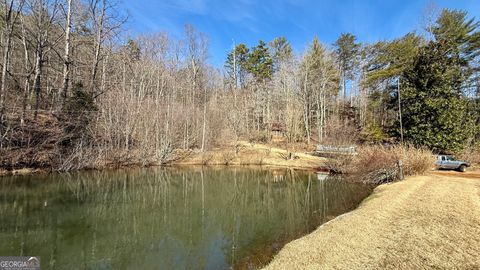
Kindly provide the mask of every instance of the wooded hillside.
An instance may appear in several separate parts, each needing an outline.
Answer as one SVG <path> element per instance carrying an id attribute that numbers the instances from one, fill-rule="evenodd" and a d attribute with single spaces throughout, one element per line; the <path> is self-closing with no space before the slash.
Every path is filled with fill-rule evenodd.
<path id="1" fill-rule="evenodd" d="M 444 10 L 435 15 L 436 19 L 427 25 L 422 33 L 413 32 L 392 41 L 383 41 L 373 44 L 360 44 L 355 36 L 349 33 L 342 34 L 334 44 L 324 44 L 316 36 L 304 52 L 296 53 L 286 38 L 279 37 L 267 43 L 262 40 L 252 47 L 239 43 L 226 57 L 225 67 L 219 68 L 209 64 L 209 38 L 188 24 L 181 39 L 172 38 L 167 32 L 129 37 L 125 24 L 127 17 L 112 0 L 4 0 L 1 4 L 1 23 L 0 142 L 0 167 L 13 168 L 29 166 L 50 167 L 64 170 L 112 164 L 139 163 L 144 165 L 170 161 L 174 149 L 195 149 L 202 151 L 239 139 L 268 142 L 275 131 L 284 141 L 343 145 L 357 143 L 399 143 L 403 141 L 441 152 L 456 152 L 477 146 L 480 138 L 480 62 L 480 42 L 479 21 L 470 18 L 465 11 Z"/>

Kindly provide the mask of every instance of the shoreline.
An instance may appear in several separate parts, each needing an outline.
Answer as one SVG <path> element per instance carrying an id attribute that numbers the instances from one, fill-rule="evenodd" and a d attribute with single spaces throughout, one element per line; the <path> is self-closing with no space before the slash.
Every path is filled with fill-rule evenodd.
<path id="1" fill-rule="evenodd" d="M 176 150 L 174 156 L 171 161 L 165 164 L 161 164 L 157 162 L 153 162 L 145 166 L 140 163 L 120 164 L 115 164 L 95 166 L 74 170 L 72 171 L 106 170 L 113 169 L 163 167 L 207 166 L 245 167 L 252 166 L 273 169 L 285 169 L 301 170 L 321 172 L 329 172 L 326 163 L 328 159 L 311 155 L 307 153 L 261 144 L 255 144 L 244 142 L 237 142 L 236 146 L 225 147 L 203 152 L 191 150 Z M 58 171 L 52 168 L 23 168 L 8 170 L 0 168 L 0 176 L 27 175 L 41 173 L 49 173 Z M 286 158 L 291 156 L 293 158 Z"/>
<path id="2" fill-rule="evenodd" d="M 408 177 L 403 181 L 378 186 L 355 210 L 344 214 L 318 227 L 315 231 L 284 246 L 265 269 L 384 269 L 455 268 L 475 269 L 480 267 L 480 194 L 480 172 L 471 172 L 466 174 L 434 172 L 423 176 Z"/>
<path id="3" fill-rule="evenodd" d="M 69 171 L 66 172 L 98 171 L 113 170 L 151 168 L 190 168 L 194 167 L 219 168 L 260 168 L 268 170 L 282 170 L 284 169 L 302 171 L 319 172 L 323 172 L 327 173 L 323 168 L 319 167 L 311 167 L 272 165 L 274 164 L 231 164 L 227 165 L 223 164 L 186 164 L 180 163 L 182 164 L 167 164 L 163 165 L 137 166 L 133 165 L 131 166 L 121 166 L 116 168 L 104 167 L 106 168 L 81 169 Z M 40 174 L 48 174 L 63 171 L 59 171 L 47 169 L 23 168 L 22 169 L 10 170 L 0 170 L 0 177 L 13 176 L 20 176 Z"/>

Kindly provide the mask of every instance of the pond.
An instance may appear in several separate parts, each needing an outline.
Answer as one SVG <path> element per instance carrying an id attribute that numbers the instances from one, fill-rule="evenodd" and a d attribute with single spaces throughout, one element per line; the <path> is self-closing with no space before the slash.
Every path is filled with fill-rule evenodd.
<path id="1" fill-rule="evenodd" d="M 318 177 L 314 173 L 289 170 L 268 170 L 248 168 L 164 168 L 72 173 L 8 177 L 0 178 L 0 256 L 40 256 L 42 269 L 253 269 L 265 265 L 288 242 L 312 231 L 321 224 L 357 207 L 360 202 L 371 193 L 372 188 L 361 184 L 348 182 L 336 177 Z"/>

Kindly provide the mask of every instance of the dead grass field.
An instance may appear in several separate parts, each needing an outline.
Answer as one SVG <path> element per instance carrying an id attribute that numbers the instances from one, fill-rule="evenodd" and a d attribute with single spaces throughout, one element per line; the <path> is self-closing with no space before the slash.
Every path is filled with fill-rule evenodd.
<path id="1" fill-rule="evenodd" d="M 299 149 L 293 148 L 287 150 L 268 145 L 260 144 L 254 144 L 246 142 L 239 142 L 230 146 L 212 150 L 204 153 L 200 152 L 187 151 L 183 152 L 178 152 L 176 160 L 170 164 L 179 165 L 255 165 L 296 168 L 310 168 L 312 169 L 324 166 L 327 159 L 307 154 Z"/>
<path id="2" fill-rule="evenodd" d="M 322 226 L 312 233 L 285 246 L 266 269 L 441 269 L 480 269 L 480 178 L 477 173 L 436 172 L 425 176 L 410 177 L 401 182 L 379 186 L 369 198 L 365 200 L 359 208 Z"/>

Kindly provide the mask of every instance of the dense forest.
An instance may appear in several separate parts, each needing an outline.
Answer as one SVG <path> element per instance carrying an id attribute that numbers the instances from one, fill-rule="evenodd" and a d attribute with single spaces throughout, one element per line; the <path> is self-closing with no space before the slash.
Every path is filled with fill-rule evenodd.
<path id="1" fill-rule="evenodd" d="M 109 0 L 3 0 L 0 6 L 1 47 L 0 118 L 0 166 L 6 168 L 30 166 L 39 167 L 53 167 L 63 170 L 93 166 L 100 161 L 113 163 L 132 162 L 147 164 L 169 162 L 174 149 L 195 149 L 203 151 L 238 140 L 269 142 L 273 131 L 282 133 L 286 142 L 322 143 L 336 145 L 394 143 L 406 143 L 429 148 L 437 152 L 453 153 L 477 147 L 480 140 L 480 23 L 463 11 L 447 9 L 432 13 L 423 31 L 413 32 L 393 40 L 362 45 L 352 33 L 343 33 L 334 44 L 324 44 L 315 36 L 304 52 L 297 53 L 286 38 L 280 37 L 268 42 L 260 41 L 253 48 L 239 42 L 227 55 L 224 67 L 215 67 L 209 64 L 209 41 L 206 35 L 187 24 L 182 38 L 176 39 L 163 32 L 129 37 L 125 24 L 127 18 L 116 4 Z"/>

